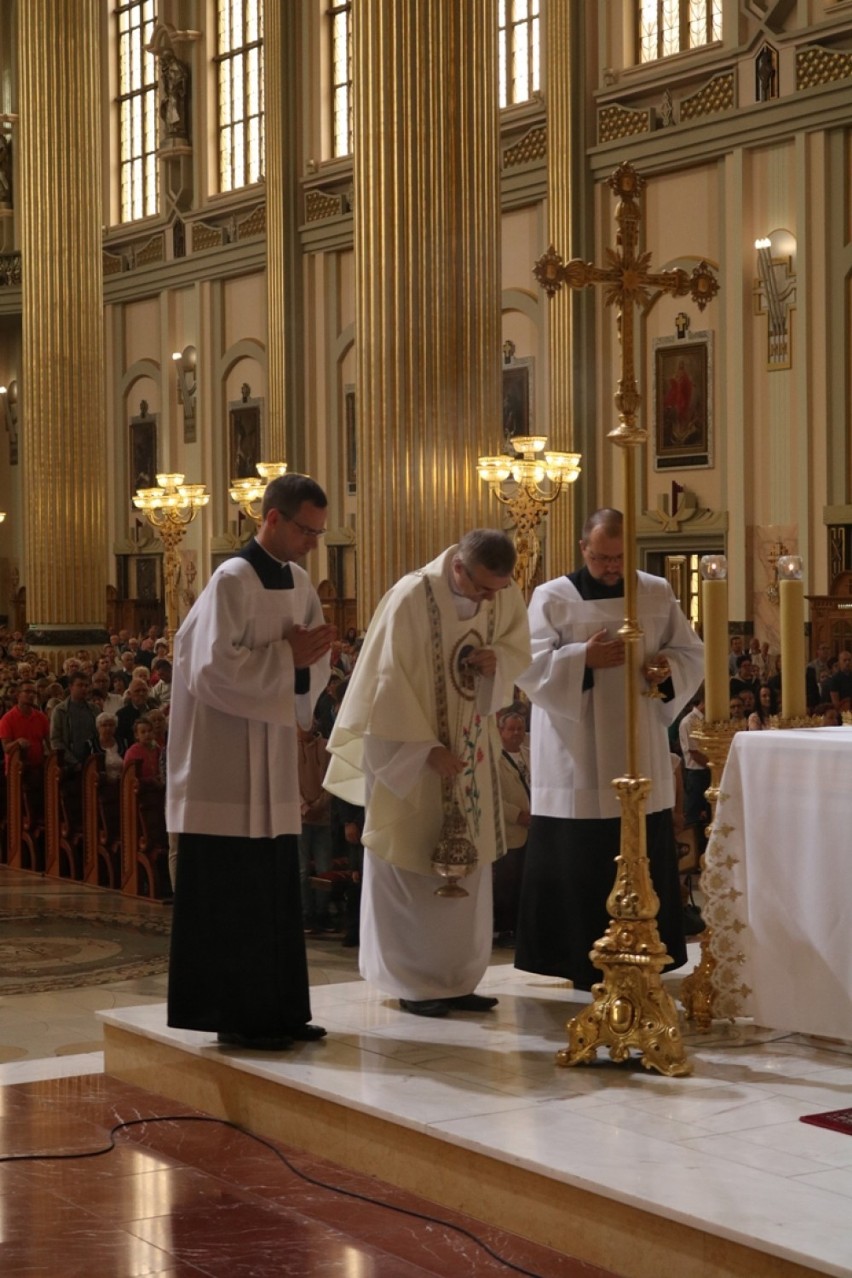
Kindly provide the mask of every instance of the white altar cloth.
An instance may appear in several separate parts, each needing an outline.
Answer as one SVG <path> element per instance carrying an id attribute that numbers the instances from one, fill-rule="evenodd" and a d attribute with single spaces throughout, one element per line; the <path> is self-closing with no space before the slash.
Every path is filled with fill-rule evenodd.
<path id="1" fill-rule="evenodd" d="M 852 1040 L 852 730 L 846 727 L 737 733 L 724 771 L 702 882 L 706 892 L 705 917 L 713 932 L 710 948 L 718 964 L 714 977 L 717 1015 L 752 1015 L 760 1025 Z"/>

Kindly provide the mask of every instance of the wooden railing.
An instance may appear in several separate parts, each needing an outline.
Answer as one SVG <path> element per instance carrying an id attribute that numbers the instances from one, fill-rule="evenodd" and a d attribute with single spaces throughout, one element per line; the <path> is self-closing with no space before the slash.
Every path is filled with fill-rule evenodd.
<path id="1" fill-rule="evenodd" d="M 168 838 L 165 821 L 165 790 L 161 783 L 140 778 L 138 762 L 127 768 L 120 779 L 108 778 L 100 756 L 91 756 L 82 767 L 68 767 L 60 752 L 51 754 L 43 765 L 26 764 L 17 749 L 7 755 L 7 769 L 0 807 L 0 861 L 14 868 L 120 890 L 130 895 L 161 899 L 171 896 L 168 868 Z"/>

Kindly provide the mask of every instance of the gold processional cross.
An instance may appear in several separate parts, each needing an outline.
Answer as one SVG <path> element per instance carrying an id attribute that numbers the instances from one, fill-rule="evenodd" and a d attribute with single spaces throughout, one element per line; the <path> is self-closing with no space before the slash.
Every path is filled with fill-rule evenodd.
<path id="1" fill-rule="evenodd" d="M 626 644 L 626 775 L 612 780 L 621 806 L 621 831 L 615 883 L 606 903 L 611 921 L 604 936 L 596 942 L 590 957 L 605 975 L 593 988 L 594 1002 L 567 1024 L 568 1046 L 557 1053 L 557 1063 L 568 1066 L 592 1060 L 599 1047 L 608 1048 L 613 1061 L 625 1060 L 633 1049 L 641 1051 L 644 1066 L 675 1077 L 692 1073 L 684 1050 L 675 1003 L 663 987 L 659 973 L 671 961 L 656 926 L 659 901 L 651 883 L 646 843 L 645 804 L 653 782 L 638 775 L 638 647 L 643 637 L 637 616 L 635 476 L 637 447 L 647 442 L 647 432 L 637 421 L 641 398 L 637 387 L 634 363 L 634 308 L 647 306 L 654 290 L 677 296 L 690 295 L 701 311 L 720 289 L 710 265 L 703 259 L 689 275 L 682 269 L 653 273 L 649 269 L 651 253 L 637 253 L 640 208 L 637 201 L 646 181 L 626 162 L 613 171 L 608 183 L 619 199 L 616 210 L 617 248 L 606 250 L 607 267 L 597 267 L 576 258 L 565 263 L 553 246 L 535 263 L 534 274 L 550 298 L 564 285 L 577 289 L 602 284 L 606 305 L 615 306 L 621 350 L 621 374 L 615 399 L 620 423 L 607 436 L 624 451 L 624 560 L 625 619 L 619 634 Z"/>

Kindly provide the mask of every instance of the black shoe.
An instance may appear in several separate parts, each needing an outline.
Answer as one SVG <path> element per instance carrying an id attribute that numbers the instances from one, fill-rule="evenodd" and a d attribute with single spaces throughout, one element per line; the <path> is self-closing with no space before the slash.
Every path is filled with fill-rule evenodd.
<path id="1" fill-rule="evenodd" d="M 283 1035 L 275 1036 L 251 1036 L 234 1033 L 217 1033 L 217 1041 L 220 1046 L 237 1047 L 250 1050 L 269 1051 L 279 1051 L 289 1049 L 293 1044 L 293 1037 Z"/>
<path id="2" fill-rule="evenodd" d="M 448 1001 L 435 999 L 421 1000 L 415 1000 L 399 999 L 401 1009 L 420 1016 L 431 1017 L 444 1017 L 450 1010 Z"/>
<path id="3" fill-rule="evenodd" d="M 515 937 L 513 931 L 505 931 L 496 934 L 493 941 L 494 948 L 515 948 Z"/>
<path id="4" fill-rule="evenodd" d="M 357 933 L 347 933 L 343 938 L 341 943 L 343 947 L 348 948 L 359 947 L 359 937 Z"/>
<path id="5" fill-rule="evenodd" d="M 688 904 L 683 907 L 683 924 L 685 936 L 690 937 L 698 935 L 705 930 L 706 925 L 698 909 L 694 906 Z"/>
<path id="6" fill-rule="evenodd" d="M 475 993 L 471 993 L 466 995 L 450 998 L 445 1001 L 450 1008 L 456 1010 L 482 1012 L 492 1010 L 498 1003 L 498 998 L 483 996 Z"/>
<path id="7" fill-rule="evenodd" d="M 326 1036 L 327 1032 L 324 1027 L 317 1025 L 307 1023 L 299 1026 L 288 1026 L 286 1032 L 291 1040 L 309 1042 L 318 1040 Z"/>

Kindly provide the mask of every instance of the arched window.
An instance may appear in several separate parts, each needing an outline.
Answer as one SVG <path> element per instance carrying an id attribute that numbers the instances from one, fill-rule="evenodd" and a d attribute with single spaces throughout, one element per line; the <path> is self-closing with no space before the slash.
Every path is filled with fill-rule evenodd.
<path id="1" fill-rule="evenodd" d="M 127 222 L 155 215 L 158 208 L 158 165 L 156 155 L 158 140 L 157 64 L 155 56 L 146 49 L 152 38 L 156 15 L 155 0 L 128 0 L 114 9 L 117 23 L 120 198 L 120 221 Z"/>
<path id="2" fill-rule="evenodd" d="M 722 33 L 722 0 L 638 0 L 638 58 L 640 63 L 646 63 L 720 40 Z"/>
<path id="3" fill-rule="evenodd" d="M 330 0 L 327 12 L 330 24 L 331 56 L 332 132 L 332 154 L 335 158 L 351 155 L 353 146 L 352 98 L 352 0 Z"/>
<path id="4" fill-rule="evenodd" d="M 501 108 L 530 100 L 540 90 L 540 0 L 498 0 L 498 32 L 499 104 Z"/>
<path id="5" fill-rule="evenodd" d="M 264 172 L 265 137 L 264 133 L 263 0 L 217 0 L 218 18 L 217 56 L 220 190 L 228 191 L 260 181 Z"/>

